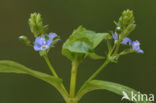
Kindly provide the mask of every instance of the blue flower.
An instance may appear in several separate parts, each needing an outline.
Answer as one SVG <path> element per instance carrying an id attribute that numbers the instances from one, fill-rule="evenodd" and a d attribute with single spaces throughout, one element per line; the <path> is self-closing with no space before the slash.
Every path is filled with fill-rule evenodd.
<path id="1" fill-rule="evenodd" d="M 119 38 L 117 32 L 116 32 L 112 34 L 112 36 L 115 41 L 116 43 L 118 39 Z"/>
<path id="2" fill-rule="evenodd" d="M 122 28 L 120 27 L 115 28 L 118 30 L 119 30 Z"/>
<path id="3" fill-rule="evenodd" d="M 130 46 L 132 44 L 131 41 L 131 39 L 127 37 L 125 37 L 121 43 L 122 44 L 127 44 L 127 42 Z"/>
<path id="4" fill-rule="evenodd" d="M 49 48 L 50 48 L 50 46 L 53 41 L 53 39 L 58 35 L 54 33 L 49 33 L 48 37 L 50 38 L 47 40 L 46 39 L 45 35 L 37 37 L 35 40 L 34 50 L 37 51 L 45 50 Z"/>
<path id="5" fill-rule="evenodd" d="M 131 39 L 127 37 L 126 37 L 122 40 L 121 44 L 127 44 L 127 42 L 130 46 L 131 44 Z M 115 41 L 116 43 L 117 41 L 120 37 L 120 35 L 118 36 L 119 35 L 115 32 L 116 33 L 112 34 L 112 36 Z"/>
<path id="6" fill-rule="evenodd" d="M 140 42 L 137 40 L 132 42 L 132 46 L 133 50 L 137 51 L 139 53 L 143 53 L 145 52 L 141 49 L 140 48 Z"/>

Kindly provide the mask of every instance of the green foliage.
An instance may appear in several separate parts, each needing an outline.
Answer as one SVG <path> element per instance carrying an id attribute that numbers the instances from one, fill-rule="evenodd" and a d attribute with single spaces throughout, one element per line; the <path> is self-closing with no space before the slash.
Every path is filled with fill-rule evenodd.
<path id="1" fill-rule="evenodd" d="M 91 91 L 101 89 L 107 90 L 119 95 L 123 95 L 123 91 L 125 91 L 129 97 L 131 97 L 131 93 L 132 91 L 136 94 L 137 94 L 139 93 L 135 90 L 126 86 L 123 86 L 123 85 L 111 82 L 104 81 L 98 80 L 91 80 L 93 81 L 89 81 L 85 86 L 86 87 L 84 87 L 77 93 L 77 97 L 79 100 L 82 96 Z M 135 103 L 150 103 L 152 102 L 144 101 L 139 101 L 137 102 L 137 100 Z M 145 96 L 144 99 L 145 101 Z"/>
<path id="2" fill-rule="evenodd" d="M 125 10 L 122 14 L 122 16 L 120 17 L 118 22 L 115 22 L 116 26 L 116 29 L 114 34 L 113 35 L 114 43 L 112 43 L 112 36 L 108 33 L 97 33 L 93 31 L 85 29 L 84 27 L 80 26 L 75 30 L 73 32 L 66 41 L 63 45 L 62 50 L 62 54 L 72 61 L 71 78 L 70 85 L 70 89 L 68 93 L 64 86 L 62 80 L 57 74 L 50 61 L 47 55 L 50 49 L 50 48 L 54 47 L 56 43 L 60 40 L 58 36 L 54 33 L 50 36 L 45 32 L 48 28 L 48 26 L 43 24 L 41 16 L 39 13 L 32 13 L 29 19 L 29 24 L 31 31 L 34 35 L 36 39 L 34 47 L 35 51 L 39 51 L 40 56 L 44 57 L 45 60 L 53 76 L 47 74 L 32 70 L 20 64 L 13 61 L 8 60 L 4 60 L 0 61 L 0 73 L 8 73 L 27 74 L 42 80 L 50 84 L 56 88 L 64 98 L 65 102 L 68 103 L 76 103 L 80 100 L 82 96 L 91 91 L 99 89 L 102 89 L 110 91 L 119 95 L 123 95 L 123 91 L 125 91 L 129 97 L 131 92 L 132 91 L 137 94 L 138 92 L 128 87 L 115 83 L 97 80 L 93 80 L 110 62 L 117 63 L 120 56 L 123 55 L 134 52 L 138 52 L 132 49 L 135 48 L 132 46 L 127 49 L 126 49 L 121 52 L 119 51 L 120 45 L 120 44 L 125 44 L 126 46 L 128 42 L 130 47 L 131 43 L 131 39 L 125 39 L 125 37 L 127 37 L 130 32 L 134 30 L 136 25 L 134 20 L 133 11 L 129 10 Z M 89 57 L 93 59 L 105 59 L 104 63 L 96 70 L 82 86 L 79 91 L 75 93 L 76 89 L 77 71 L 79 64 L 87 57 Z M 108 41 L 107 42 L 108 49 L 106 57 L 100 56 L 97 54 L 95 52 L 96 47 L 104 40 Z M 30 46 L 33 46 L 26 36 L 20 36 L 19 39 L 26 44 Z M 152 102 L 148 102 L 144 101 L 145 102 L 138 102 L 141 103 L 150 103 Z M 39 47 L 37 48 L 39 49 L 35 49 L 35 46 Z M 124 40 L 125 43 L 121 43 L 124 41 L 123 40 Z M 42 36 L 43 37 L 38 37 L 38 36 Z"/>
<path id="3" fill-rule="evenodd" d="M 94 50 L 102 41 L 102 40 L 106 39 L 110 39 L 112 37 L 107 33 L 97 33 L 90 30 L 85 29 L 85 28 L 81 26 L 79 27 L 78 27 L 66 41 L 63 46 L 62 50 L 62 54 L 72 61 L 72 60 L 77 59 L 78 61 L 82 61 L 86 56 L 90 56 L 90 57 L 95 59 L 104 58 L 102 57 L 97 55 L 94 51 Z"/>
<path id="4" fill-rule="evenodd" d="M 47 74 L 32 70 L 28 68 L 23 65 L 20 64 L 13 61 L 7 60 L 4 60 L 0 61 L 0 72 L 7 73 L 14 73 L 23 74 L 27 74 L 43 80 L 49 83 L 50 84 L 51 84 L 56 87 L 62 82 L 62 80 L 54 77 Z"/>
<path id="5" fill-rule="evenodd" d="M 41 33 L 41 35 L 44 34 L 47 30 L 48 29 L 48 25 L 43 25 L 42 18 L 41 19 L 41 14 L 37 13 L 32 13 L 30 16 L 29 20 L 28 21 L 30 28 L 31 32 L 33 33 L 35 37 L 39 36 Z"/>
<path id="6" fill-rule="evenodd" d="M 59 78 L 54 77 L 50 75 L 43 73 L 33 70 L 32 70 L 28 68 L 23 65 L 20 64 L 13 61 L 7 60 L 1 60 L 0 63 L 0 72 L 3 73 L 10 73 L 25 74 L 30 75 L 37 78 L 42 80 L 50 84 L 56 88 L 57 88 L 57 90 L 61 93 L 64 98 L 66 98 L 66 94 L 64 90 L 64 88 L 62 88 L 62 80 Z"/>

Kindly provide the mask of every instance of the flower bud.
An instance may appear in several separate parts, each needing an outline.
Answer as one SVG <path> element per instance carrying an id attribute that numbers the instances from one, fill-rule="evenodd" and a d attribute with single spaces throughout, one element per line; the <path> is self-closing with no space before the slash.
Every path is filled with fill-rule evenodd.
<path id="1" fill-rule="evenodd" d="M 132 24 L 128 25 L 127 29 L 127 33 L 129 33 L 135 29 L 136 25 L 137 24 Z"/>
<path id="2" fill-rule="evenodd" d="M 133 24 L 135 23 L 134 19 L 133 12 L 132 10 L 127 10 L 123 11 L 122 15 L 119 19 L 118 24 L 119 25 L 122 27 L 126 28 L 128 25 Z"/>
<path id="3" fill-rule="evenodd" d="M 37 37 L 41 34 L 45 33 L 48 27 L 47 25 L 44 26 L 42 22 L 41 14 L 37 13 L 32 13 L 30 16 L 29 20 L 28 21 L 30 28 L 31 32 L 33 33 L 35 37 Z"/>
<path id="4" fill-rule="evenodd" d="M 31 42 L 30 41 L 26 36 L 22 35 L 20 37 L 19 35 L 19 40 L 26 44 L 27 46 L 31 46 Z"/>
<path id="5" fill-rule="evenodd" d="M 129 36 L 127 35 L 131 33 L 129 32 L 132 32 L 135 28 L 136 26 L 133 14 L 133 11 L 131 10 L 127 10 L 123 11 L 123 12 L 120 18 L 119 19 L 118 23 L 116 25 L 117 27 L 121 27 L 122 29 L 121 31 L 117 30 L 122 34 L 121 37 L 123 38 L 127 36 Z"/>

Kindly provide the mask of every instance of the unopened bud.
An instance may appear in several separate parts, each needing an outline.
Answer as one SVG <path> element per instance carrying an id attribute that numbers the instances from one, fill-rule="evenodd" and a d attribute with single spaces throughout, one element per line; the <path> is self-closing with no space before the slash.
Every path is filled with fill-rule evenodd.
<path id="1" fill-rule="evenodd" d="M 27 46 L 31 46 L 31 42 L 30 41 L 26 36 L 22 35 L 20 37 L 19 35 L 19 40 L 26 44 Z"/>
<path id="2" fill-rule="evenodd" d="M 35 37 L 37 37 L 41 34 L 45 33 L 47 29 L 47 25 L 44 26 L 42 22 L 42 19 L 41 14 L 37 13 L 32 13 L 30 16 L 30 17 L 28 21 L 30 28 L 31 32 L 33 33 Z"/>

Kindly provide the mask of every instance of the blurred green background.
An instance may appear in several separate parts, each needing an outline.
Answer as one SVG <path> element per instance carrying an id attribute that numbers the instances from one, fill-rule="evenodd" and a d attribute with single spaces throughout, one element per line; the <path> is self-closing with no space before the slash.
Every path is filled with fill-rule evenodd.
<path id="1" fill-rule="evenodd" d="M 137 26 L 136 29 L 130 36 L 133 40 L 138 40 L 142 43 L 141 48 L 146 52 L 143 55 L 139 54 L 132 54 L 121 57 L 118 64 L 111 64 L 107 66 L 97 78 L 98 79 L 120 83 L 128 86 L 147 94 L 152 93 L 156 95 L 156 62 L 155 64 L 156 50 L 155 42 L 156 40 L 156 0 L 88 0 L 0 0 L 0 59 L 7 59 L 14 60 L 23 64 L 35 70 L 47 73 L 50 73 L 46 64 L 42 58 L 31 48 L 27 47 L 18 40 L 18 36 L 22 34 L 26 35 L 33 40 L 34 39 L 27 23 L 30 13 L 34 12 L 38 12 L 42 14 L 44 19 L 44 24 L 49 24 L 49 32 L 55 32 L 61 36 L 61 42 L 57 45 L 55 49 L 51 50 L 50 55 L 51 61 L 57 72 L 61 77 L 65 79 L 64 82 L 67 87 L 69 87 L 70 69 L 71 65 L 69 60 L 61 55 L 61 48 L 63 43 L 68 37 L 74 29 L 81 25 L 89 29 L 99 32 L 108 32 L 114 29 L 113 21 L 118 19 L 122 11 L 126 9 L 133 9 Z M 55 88 L 52 87 L 48 84 L 42 81 L 32 77 L 24 75 L 8 74 L 0 74 L 0 103 L 64 103 L 62 98 Z M 94 91 L 84 96 L 80 102 L 81 103 L 121 103 L 121 96 L 106 91 Z M 86 79 L 102 64 L 103 60 L 93 60 L 87 59 L 80 67 L 78 73 L 78 89 Z M 103 44 L 97 48 L 97 52 L 99 52 L 99 54 L 103 54 L 106 50 Z"/>

